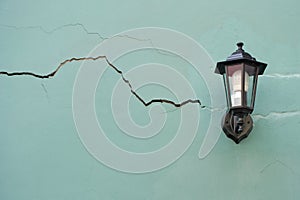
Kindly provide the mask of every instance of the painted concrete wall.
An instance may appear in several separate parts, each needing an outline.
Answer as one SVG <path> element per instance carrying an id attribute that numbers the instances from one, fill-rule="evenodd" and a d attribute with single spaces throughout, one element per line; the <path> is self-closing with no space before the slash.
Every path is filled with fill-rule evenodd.
<path id="1" fill-rule="evenodd" d="M 180 82 L 180 76 L 188 81 L 195 94 L 207 108 L 202 110 L 199 105 L 191 104 L 176 110 L 170 105 L 153 105 L 147 108 L 131 95 L 128 87 L 122 83 L 120 75 L 104 64 L 103 60 L 95 63 L 87 62 L 74 62 L 66 64 L 53 78 L 44 80 L 28 76 L 0 77 L 1 130 L 0 151 L 0 199 L 20 199 L 164 199 L 300 199 L 300 102 L 299 89 L 300 27 L 299 4 L 296 0 L 280 1 L 223 1 L 219 0 L 203 1 L 80 1 L 15 1 L 1 0 L 0 5 L 0 71 L 31 71 L 38 74 L 46 74 L 56 68 L 60 62 L 73 57 L 85 57 L 98 45 L 106 41 L 106 52 L 99 50 L 103 55 L 112 55 L 120 49 L 129 48 L 131 43 L 138 44 L 154 40 L 149 47 L 126 54 L 112 62 L 124 71 L 125 76 L 132 81 L 133 88 L 145 99 L 167 98 L 175 101 L 192 97 L 186 96 Z M 268 63 L 267 71 L 259 80 L 255 110 L 253 114 L 255 126 L 249 137 L 238 145 L 227 139 L 220 129 L 220 118 L 225 112 L 225 102 L 221 77 L 212 73 L 215 62 L 223 60 L 236 49 L 235 44 L 238 40 L 245 42 L 245 49 L 259 60 Z M 95 90 L 95 114 L 107 139 L 120 148 L 132 154 L 158 152 L 181 135 L 185 136 L 173 150 L 150 159 L 131 160 L 108 149 L 102 141 L 89 136 L 93 142 L 93 148 L 86 145 L 74 122 L 73 91 L 82 86 L 82 91 L 91 91 L 82 83 L 78 83 L 77 74 L 88 67 L 93 70 L 103 67 L 104 71 Z M 199 56 L 192 53 L 197 51 L 184 43 L 173 42 L 199 60 L 197 66 L 178 56 L 153 48 L 161 45 L 158 39 L 129 35 L 107 39 L 121 32 L 142 27 L 161 27 L 184 33 L 201 45 Z M 160 84 L 151 84 L 150 75 L 135 68 L 147 63 L 160 63 L 169 66 L 182 76 L 170 75 L 164 77 L 178 90 L 173 94 Z M 116 115 L 126 125 L 129 116 L 139 128 L 153 122 L 153 129 L 137 131 L 135 137 L 126 135 L 123 126 L 116 122 Z M 131 97 L 125 101 L 121 99 L 112 100 L 118 82 L 123 95 Z M 190 126 L 178 133 L 181 122 L 191 123 L 196 119 L 196 127 Z M 85 117 L 85 103 L 87 109 L 94 105 L 86 103 L 83 94 L 80 113 Z M 114 159 L 114 163 L 109 166 L 102 160 Z M 162 125 L 155 136 L 155 123 Z M 120 109 L 114 116 L 112 105 Z M 142 85 L 143 79 L 148 85 L 139 88 L 135 85 Z M 155 170 L 154 164 L 166 162 Z M 145 133 L 153 136 L 142 139 Z M 165 123 L 161 124 L 163 116 L 167 117 Z M 107 156 L 97 160 L 97 155 Z M 149 173 L 142 173 L 147 166 Z M 167 42 L 173 37 L 164 37 Z M 83 134 L 93 132 L 88 129 Z M 121 172 L 134 168 L 131 172 Z M 199 155 L 201 145 L 203 154 Z M 120 111 L 125 105 L 126 111 Z M 185 144 L 187 148 L 179 149 Z"/>

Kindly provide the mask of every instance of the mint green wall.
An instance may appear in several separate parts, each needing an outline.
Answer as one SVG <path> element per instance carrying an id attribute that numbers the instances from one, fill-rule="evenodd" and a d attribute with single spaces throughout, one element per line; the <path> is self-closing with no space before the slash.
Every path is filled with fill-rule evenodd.
<path id="1" fill-rule="evenodd" d="M 0 71 L 33 71 L 37 73 L 47 73 L 52 70 L 62 61 L 68 58 L 85 56 L 105 38 L 129 29 L 150 26 L 168 28 L 187 34 L 203 46 L 214 61 L 224 60 L 235 48 L 235 43 L 239 41 L 245 42 L 245 49 L 259 60 L 269 64 L 264 76 L 259 79 L 255 111 L 253 115 L 255 126 L 249 137 L 238 145 L 227 139 L 223 133 L 210 153 L 203 159 L 198 159 L 198 152 L 208 128 L 208 121 L 211 115 L 210 111 L 202 110 L 196 137 L 189 149 L 174 163 L 162 169 L 149 173 L 135 174 L 121 172 L 110 168 L 95 159 L 85 148 L 77 134 L 72 112 L 72 93 L 76 75 L 81 63 L 72 63 L 67 65 L 51 80 L 41 80 L 30 77 L 0 77 L 0 125 L 0 199 L 14 200 L 55 199 L 89 200 L 100 199 L 243 199 L 300 199 L 300 97 L 299 93 L 300 63 L 300 25 L 299 4 L 297 0 L 279 1 L 237 1 L 208 0 L 198 1 L 118 1 L 114 0 L 106 1 L 39 1 L 29 0 L 23 1 L 1 0 L 0 5 Z M 132 138 L 128 140 L 109 120 L 111 116 L 102 106 L 110 106 L 110 97 L 106 96 L 120 78 L 109 70 L 102 83 L 108 89 L 96 94 L 97 101 L 96 105 L 99 118 L 107 115 L 106 129 L 112 129 L 110 137 L 115 143 L 133 151 L 153 150 L 166 144 L 173 135 L 172 128 L 178 126 L 178 119 L 168 121 L 169 127 L 158 140 L 154 139 L 144 147 Z M 144 62 L 169 61 L 180 71 L 185 63 L 164 55 L 156 51 L 138 53 L 128 59 L 116 61 L 118 66 L 125 65 L 124 71 Z M 209 92 L 203 80 L 194 80 L 194 76 L 182 73 L 190 80 L 198 98 L 206 105 L 210 105 Z M 138 123 L 145 124 L 149 120 L 147 112 L 134 98 L 129 107 L 138 109 L 131 113 Z M 154 88 L 141 88 L 140 93 L 149 99 L 153 96 Z M 215 76 L 215 84 L 222 87 L 221 77 Z M 215 126 L 219 126 L 220 121 L 214 121 Z M 159 95 L 165 95 L 158 88 Z M 171 98 L 172 95 L 161 96 Z"/>

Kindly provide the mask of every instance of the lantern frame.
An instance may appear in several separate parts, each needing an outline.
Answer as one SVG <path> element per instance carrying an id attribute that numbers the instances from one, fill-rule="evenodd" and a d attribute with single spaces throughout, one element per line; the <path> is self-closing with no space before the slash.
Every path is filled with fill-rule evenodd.
<path id="1" fill-rule="evenodd" d="M 243 42 L 237 43 L 238 49 L 227 58 L 226 61 L 218 62 L 215 71 L 218 74 L 223 75 L 224 86 L 226 95 L 227 105 L 228 109 L 223 119 L 222 124 L 222 128 L 226 135 L 236 143 L 238 144 L 239 142 L 248 136 L 252 129 L 253 125 L 253 121 L 250 115 L 254 109 L 257 88 L 258 76 L 263 74 L 266 68 L 267 64 L 262 62 L 259 62 L 248 53 L 243 50 Z M 249 84 L 249 77 L 254 78 Z M 251 94 L 248 93 L 249 89 L 251 89 Z"/>

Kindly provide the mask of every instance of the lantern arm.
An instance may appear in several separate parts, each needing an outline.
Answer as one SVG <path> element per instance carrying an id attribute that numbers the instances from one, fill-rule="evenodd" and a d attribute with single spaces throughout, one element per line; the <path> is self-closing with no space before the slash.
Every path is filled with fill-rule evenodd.
<path id="1" fill-rule="evenodd" d="M 231 139 L 237 144 L 244 139 L 249 135 L 253 127 L 253 121 L 250 115 L 251 114 L 240 113 L 236 113 L 231 110 L 229 110 L 225 115 L 222 122 L 222 128 L 227 137 Z"/>

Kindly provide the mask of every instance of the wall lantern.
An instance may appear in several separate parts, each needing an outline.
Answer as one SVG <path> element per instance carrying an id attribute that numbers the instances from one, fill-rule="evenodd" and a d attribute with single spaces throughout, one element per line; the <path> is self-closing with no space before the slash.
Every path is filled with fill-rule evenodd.
<path id="1" fill-rule="evenodd" d="M 226 135 L 236 143 L 238 144 L 239 142 L 248 136 L 252 129 L 253 125 L 252 119 L 250 115 L 254 108 L 258 75 L 262 75 L 267 65 L 266 63 L 259 62 L 248 53 L 242 49 L 244 43 L 240 42 L 241 43 L 237 43 L 238 49 L 227 58 L 226 61 L 218 62 L 216 67 L 215 72 L 216 73 L 223 75 L 223 77 L 226 95 L 228 108 L 227 112 L 224 117 L 222 123 L 222 128 Z"/>

